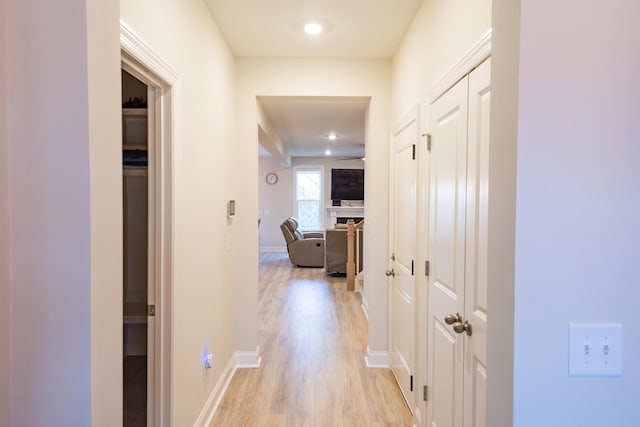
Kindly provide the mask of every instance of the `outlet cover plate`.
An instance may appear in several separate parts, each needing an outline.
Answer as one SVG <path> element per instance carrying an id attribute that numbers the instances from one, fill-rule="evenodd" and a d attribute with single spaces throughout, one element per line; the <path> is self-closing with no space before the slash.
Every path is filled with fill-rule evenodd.
<path id="1" fill-rule="evenodd" d="M 570 323 L 569 328 L 569 376 L 622 376 L 622 323 Z"/>

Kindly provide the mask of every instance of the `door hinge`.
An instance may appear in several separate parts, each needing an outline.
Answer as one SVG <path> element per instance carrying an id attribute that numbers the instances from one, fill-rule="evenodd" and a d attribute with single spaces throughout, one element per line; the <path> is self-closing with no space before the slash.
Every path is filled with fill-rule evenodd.
<path id="1" fill-rule="evenodd" d="M 412 159 L 415 160 L 416 158 L 416 146 L 414 143 L 412 146 Z"/>
<path id="2" fill-rule="evenodd" d="M 425 263 L 425 276 L 429 276 L 430 274 L 430 264 L 429 260 L 426 260 Z"/>
<path id="3" fill-rule="evenodd" d="M 426 134 L 427 138 L 427 151 L 430 152 L 431 152 L 432 139 L 431 134 Z"/>
<path id="4" fill-rule="evenodd" d="M 411 274 L 413 277 L 414 273 L 414 260 L 412 260 L 411 263 Z"/>
<path id="5" fill-rule="evenodd" d="M 396 252 L 392 253 L 391 257 L 390 257 L 392 261 L 395 261 L 396 259 L 395 253 Z"/>
<path id="6" fill-rule="evenodd" d="M 428 387 L 429 386 L 425 385 L 423 387 L 423 401 L 428 401 Z"/>
<path id="7" fill-rule="evenodd" d="M 156 310 L 155 305 L 148 305 L 147 308 L 147 316 L 155 316 L 155 314 Z"/>
<path id="8" fill-rule="evenodd" d="M 413 375 L 411 375 L 410 378 L 410 390 L 412 393 L 413 389 Z"/>

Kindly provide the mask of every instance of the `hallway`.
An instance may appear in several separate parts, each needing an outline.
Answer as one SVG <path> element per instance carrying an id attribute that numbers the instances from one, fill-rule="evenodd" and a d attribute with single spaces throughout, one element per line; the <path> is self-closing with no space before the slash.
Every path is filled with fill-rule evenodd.
<path id="1" fill-rule="evenodd" d="M 259 339 L 262 356 L 262 366 L 258 369 L 238 369 L 217 412 L 212 426 L 412 426 L 411 415 L 389 370 L 367 368 L 364 363 L 367 339 L 367 323 L 360 306 L 360 294 L 347 292 L 345 278 L 326 277 L 324 269 L 296 268 L 291 265 L 285 253 L 265 253 L 260 255 L 259 278 Z"/>

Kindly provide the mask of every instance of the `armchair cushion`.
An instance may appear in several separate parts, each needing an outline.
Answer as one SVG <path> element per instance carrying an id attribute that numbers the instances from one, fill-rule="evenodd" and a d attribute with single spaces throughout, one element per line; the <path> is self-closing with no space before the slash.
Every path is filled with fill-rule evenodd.
<path id="1" fill-rule="evenodd" d="M 289 258 L 293 264 L 303 267 L 324 267 L 324 257 L 325 243 L 324 239 L 316 238 L 309 238 L 307 239 L 297 240 L 291 243 L 288 248 L 289 252 Z"/>
<path id="2" fill-rule="evenodd" d="M 324 233 L 320 232 L 309 232 L 305 233 L 302 233 L 302 234 L 305 239 L 312 238 L 325 238 Z"/>

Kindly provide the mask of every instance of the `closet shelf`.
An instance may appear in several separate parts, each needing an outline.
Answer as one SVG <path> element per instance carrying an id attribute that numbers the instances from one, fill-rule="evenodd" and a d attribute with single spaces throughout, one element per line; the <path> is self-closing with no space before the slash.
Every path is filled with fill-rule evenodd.
<path id="1" fill-rule="evenodd" d="M 126 324 L 143 324 L 147 323 L 147 307 L 146 303 L 124 303 L 123 312 L 123 322 Z"/>
<path id="2" fill-rule="evenodd" d="M 148 176 L 148 167 L 146 166 L 125 166 L 127 165 L 123 166 L 123 176 Z"/>
<path id="3" fill-rule="evenodd" d="M 146 108 L 122 108 L 122 112 L 123 116 L 144 116 L 146 117 L 148 113 L 148 109 Z"/>
<path id="4" fill-rule="evenodd" d="M 148 151 L 148 146 L 145 144 L 124 144 L 122 147 L 123 152 L 124 151 L 131 150 L 139 150 Z"/>

